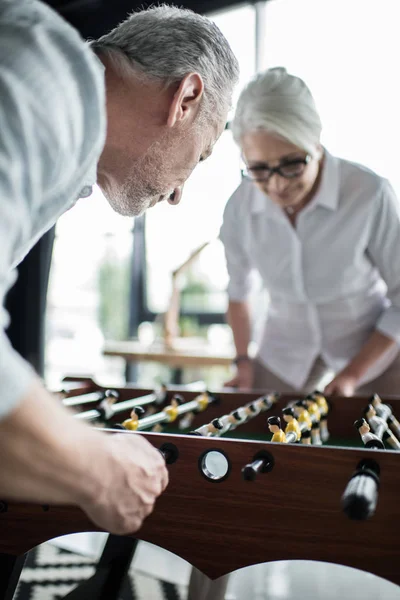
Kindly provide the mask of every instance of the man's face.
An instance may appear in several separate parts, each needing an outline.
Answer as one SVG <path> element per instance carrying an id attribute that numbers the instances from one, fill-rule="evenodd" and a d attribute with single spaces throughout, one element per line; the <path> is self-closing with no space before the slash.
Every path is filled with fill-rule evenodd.
<path id="1" fill-rule="evenodd" d="M 204 122 L 200 119 L 184 128 L 180 127 L 166 129 L 164 134 L 156 142 L 152 143 L 143 155 L 134 159 L 130 158 L 129 145 L 124 152 L 118 152 L 118 160 L 113 161 L 112 175 L 101 185 L 103 192 L 113 209 L 120 214 L 127 216 L 138 216 L 151 207 L 162 201 L 166 200 L 173 204 L 179 203 L 184 184 L 198 163 L 209 156 L 216 141 L 223 131 L 225 120 L 217 125 Z"/>

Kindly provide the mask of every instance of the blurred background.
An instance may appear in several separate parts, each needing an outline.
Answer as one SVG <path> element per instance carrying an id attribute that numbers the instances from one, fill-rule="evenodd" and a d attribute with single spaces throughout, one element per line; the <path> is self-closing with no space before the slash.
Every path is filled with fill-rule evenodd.
<path id="1" fill-rule="evenodd" d="M 56 228 L 47 299 L 45 343 L 45 378 L 50 388 L 56 388 L 65 374 L 91 374 L 104 383 L 117 385 L 128 379 L 147 385 L 172 380 L 177 374 L 167 366 L 151 362 L 141 362 L 129 367 L 123 358 L 103 355 L 106 343 L 135 339 L 150 350 L 163 337 L 163 316 L 170 304 L 174 271 L 202 244 L 210 242 L 180 277 L 179 338 L 202 340 L 217 353 L 233 354 L 230 331 L 225 321 L 227 276 L 222 247 L 218 235 L 225 204 L 242 179 L 240 154 L 228 127 L 221 137 L 211 158 L 199 165 L 185 186 L 183 199 L 179 206 L 158 205 L 142 217 L 133 220 L 114 214 L 97 187 L 91 197 L 82 200 L 59 220 Z M 398 144 L 400 91 L 397 80 L 400 39 L 397 34 L 398 4 L 392 0 L 311 0 L 271 0 L 267 2 L 248 3 L 209 14 L 227 37 L 240 62 L 241 75 L 234 102 L 246 83 L 258 70 L 281 65 L 305 80 L 314 96 L 324 124 L 323 143 L 331 153 L 366 165 L 389 179 L 399 194 Z M 217 366 L 211 369 L 186 368 L 179 376 L 182 382 L 205 378 L 207 385 L 218 387 L 230 375 L 229 366 Z M 259 318 L 259 295 L 264 293 L 256 283 L 253 304 L 255 319 Z"/>

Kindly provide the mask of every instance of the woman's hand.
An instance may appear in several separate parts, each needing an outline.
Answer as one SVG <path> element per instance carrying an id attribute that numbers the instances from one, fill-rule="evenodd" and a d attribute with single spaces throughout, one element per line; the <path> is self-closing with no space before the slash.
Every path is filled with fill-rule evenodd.
<path id="1" fill-rule="evenodd" d="M 376 330 L 372 334 L 356 356 L 352 360 L 341 372 L 337 374 L 333 380 L 328 384 L 324 390 L 326 394 L 333 394 L 347 396 L 351 396 L 359 385 L 360 381 L 369 368 L 396 344 L 395 340 Z"/>
<path id="2" fill-rule="evenodd" d="M 225 382 L 223 386 L 230 387 L 235 387 L 241 389 L 250 389 L 253 387 L 254 369 L 253 362 L 251 359 L 241 362 L 237 366 L 237 371 L 235 376 L 230 380 Z"/>
<path id="3" fill-rule="evenodd" d="M 348 397 L 353 395 L 358 385 L 359 378 L 353 373 L 352 373 L 351 369 L 345 368 L 344 370 L 337 374 L 334 378 L 325 388 L 324 393 L 328 395 L 339 395 L 343 396 Z"/>

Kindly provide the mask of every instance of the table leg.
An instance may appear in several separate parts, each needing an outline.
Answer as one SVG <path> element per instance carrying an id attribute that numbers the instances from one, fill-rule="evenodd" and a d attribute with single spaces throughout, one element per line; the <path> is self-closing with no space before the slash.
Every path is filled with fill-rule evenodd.
<path id="1" fill-rule="evenodd" d="M 17 587 L 20 575 L 26 559 L 26 554 L 20 556 L 16 556 L 0 553 L 0 600 L 12 600 Z"/>

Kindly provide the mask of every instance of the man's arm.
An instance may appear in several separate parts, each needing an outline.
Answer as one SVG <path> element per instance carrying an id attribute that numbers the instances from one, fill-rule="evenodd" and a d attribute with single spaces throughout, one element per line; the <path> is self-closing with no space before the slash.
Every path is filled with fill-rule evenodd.
<path id="1" fill-rule="evenodd" d="M 92 141 L 85 128 L 81 92 L 93 97 L 93 111 L 101 96 L 89 51 L 79 36 L 46 7 L 38 2 L 0 2 L 0 346 L 0 496 L 5 499 L 50 503 L 74 504 L 82 508 L 97 525 L 114 533 L 131 533 L 139 528 L 143 520 L 152 510 L 155 500 L 167 484 L 168 476 L 163 458 L 140 434 L 112 435 L 102 434 L 79 422 L 50 396 L 27 363 L 12 349 L 5 334 L 6 316 L 1 307 L 8 287 L 11 267 L 24 251 L 28 249 L 38 225 L 49 226 L 58 194 L 68 189 L 84 158 L 86 144 Z"/>
<path id="2" fill-rule="evenodd" d="M 43 387 L 39 379 L 35 379 L 26 394 L 11 413 L 0 422 L 0 497 L 7 500 L 24 500 L 42 503 L 71 504 L 81 507 L 93 522 L 106 530 L 119 534 L 136 531 L 153 508 L 155 500 L 167 485 L 168 477 L 162 455 L 138 434 L 124 435 L 112 435 L 93 430 L 69 414 Z"/>

